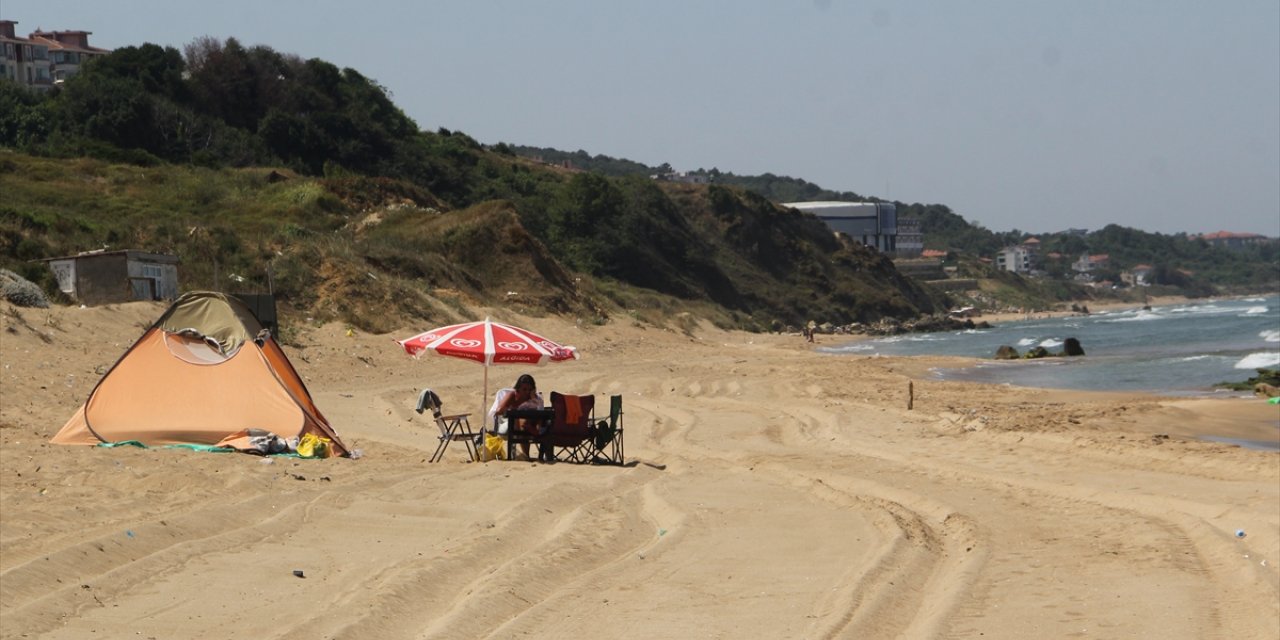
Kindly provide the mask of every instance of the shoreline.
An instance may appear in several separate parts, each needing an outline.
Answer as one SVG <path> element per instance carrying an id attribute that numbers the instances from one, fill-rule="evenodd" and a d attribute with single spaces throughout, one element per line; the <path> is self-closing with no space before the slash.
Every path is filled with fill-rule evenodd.
<path id="1" fill-rule="evenodd" d="M 1069 402 L 1094 401 L 1113 402 L 1140 397 L 1147 401 L 1161 403 L 1201 426 L 1188 428 L 1179 423 L 1171 424 L 1168 430 L 1170 434 L 1205 442 L 1220 442 L 1270 452 L 1280 452 L 1280 409 L 1266 404 L 1266 400 L 1248 392 L 1223 389 L 1197 389 L 1175 390 L 1148 389 L 1102 390 L 1026 385 L 995 380 L 978 380 L 947 376 L 942 370 L 970 370 L 996 361 L 988 358 L 942 355 L 868 355 L 853 353 L 821 352 L 825 355 L 854 358 L 887 359 L 904 359 L 911 363 L 901 366 L 899 370 L 910 370 L 916 380 L 977 385 L 1015 389 L 1023 393 L 1044 394 Z M 1165 307 L 1193 303 L 1211 303 L 1218 300 L 1236 300 L 1254 297 L 1249 295 L 1198 299 L 1174 296 L 1152 297 L 1149 303 L 1151 307 Z M 1142 306 L 1131 303 L 1115 302 L 1090 307 L 1090 316 L 1104 311 L 1109 313 L 1140 310 Z M 1000 324 L 1028 320 L 1027 314 L 992 314 L 974 319 L 989 321 L 994 328 Z M 881 337 L 864 334 L 846 335 L 821 334 L 819 338 L 838 339 L 839 344 L 851 344 Z M 1051 319 L 1086 315 L 1071 310 L 1035 313 L 1031 319 Z M 1219 420 L 1218 415 L 1231 415 L 1233 420 Z M 813 346 L 823 347 L 820 341 Z"/>
<path id="2" fill-rule="evenodd" d="M 1058 310 L 1038 311 L 1023 313 L 994 313 L 976 317 L 994 324 L 998 322 L 1006 322 L 1065 317 L 1094 315 L 1099 311 L 1113 312 L 1117 311 L 1140 310 L 1145 306 L 1141 303 L 1114 301 L 1095 302 L 1091 304 L 1087 301 L 1074 301 L 1063 304 L 1076 304 L 1086 306 L 1089 310 L 1088 314 L 1067 310 Z M 1204 301 L 1238 299 L 1239 296 L 1194 299 L 1183 296 L 1157 296 L 1149 299 L 1145 305 L 1153 307 Z"/>

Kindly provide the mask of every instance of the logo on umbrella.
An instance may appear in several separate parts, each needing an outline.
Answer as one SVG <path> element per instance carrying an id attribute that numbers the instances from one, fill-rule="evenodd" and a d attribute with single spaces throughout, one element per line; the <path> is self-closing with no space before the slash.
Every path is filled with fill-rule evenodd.
<path id="1" fill-rule="evenodd" d="M 458 348 L 475 348 L 481 346 L 481 341 L 477 339 L 471 339 L 455 338 L 450 341 L 451 345 Z"/>
<path id="2" fill-rule="evenodd" d="M 504 350 L 517 351 L 522 351 L 528 349 L 528 344 L 521 342 L 499 342 L 498 346 Z"/>

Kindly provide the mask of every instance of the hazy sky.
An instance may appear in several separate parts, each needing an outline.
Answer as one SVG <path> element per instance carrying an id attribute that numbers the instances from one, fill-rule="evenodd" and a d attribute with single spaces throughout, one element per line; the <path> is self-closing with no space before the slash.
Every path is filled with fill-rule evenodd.
<path id="1" fill-rule="evenodd" d="M 1051 231 L 1116 223 L 1162 233 L 1231 230 L 1280 236 L 1280 3 L 1275 0 L 1059 0 L 850 2 L 841 0 L 609 1 L 333 1 L 3 0 L 0 18 L 18 21 L 19 36 L 37 28 L 91 30 L 91 44 L 111 48 L 151 42 L 180 48 L 198 36 L 230 37 L 356 69 L 390 89 L 394 100 L 424 129 L 450 128 L 487 143 L 508 142 L 626 158 L 653 165 L 799 177 L 829 189 L 910 202 L 940 203 L 993 230 Z"/>

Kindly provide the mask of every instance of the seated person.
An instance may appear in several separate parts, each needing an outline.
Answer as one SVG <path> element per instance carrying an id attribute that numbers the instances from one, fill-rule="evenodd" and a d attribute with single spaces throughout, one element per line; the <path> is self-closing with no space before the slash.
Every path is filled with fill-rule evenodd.
<path id="1" fill-rule="evenodd" d="M 536 392 L 536 382 L 530 374 L 523 374 L 516 381 L 514 393 L 508 394 L 494 414 L 500 416 L 512 409 L 543 409 L 542 397 Z M 509 425 L 510 429 L 528 432 L 538 436 L 542 434 L 538 431 L 543 425 L 530 420 L 520 419 Z M 529 449 L 527 443 L 521 443 L 522 455 L 525 460 L 529 460 Z M 546 449 L 540 449 L 540 459 L 545 457 Z"/>

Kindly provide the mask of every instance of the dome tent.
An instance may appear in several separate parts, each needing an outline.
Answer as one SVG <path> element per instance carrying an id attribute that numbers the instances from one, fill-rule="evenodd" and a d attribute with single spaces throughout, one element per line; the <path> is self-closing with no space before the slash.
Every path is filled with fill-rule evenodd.
<path id="1" fill-rule="evenodd" d="M 327 455 L 345 455 L 349 451 L 316 406 L 301 379 L 277 343 L 242 302 L 232 296 L 209 292 L 190 292 L 179 297 L 98 382 L 83 405 L 50 441 L 60 444 L 96 444 L 135 440 L 146 445 L 191 444 L 239 446 L 251 429 L 288 439 L 310 433 L 331 440 Z"/>

